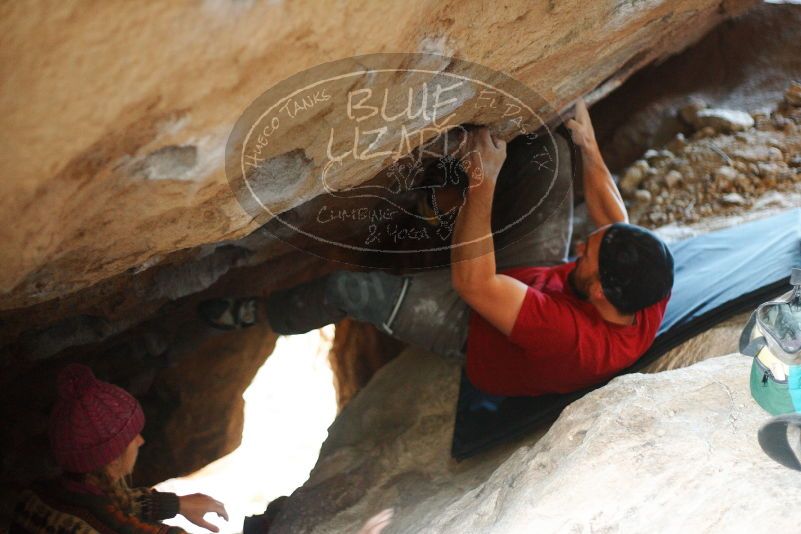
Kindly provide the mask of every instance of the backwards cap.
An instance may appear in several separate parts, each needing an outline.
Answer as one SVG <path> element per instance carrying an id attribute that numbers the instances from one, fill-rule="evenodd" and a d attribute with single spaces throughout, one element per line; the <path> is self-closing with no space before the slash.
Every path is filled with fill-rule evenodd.
<path id="1" fill-rule="evenodd" d="M 599 250 L 599 277 L 606 297 L 621 313 L 630 314 L 654 304 L 668 296 L 672 289 L 674 277 L 673 268 L 673 258 L 666 244 L 652 232 L 641 227 L 624 223 L 615 223 L 608 228 L 602 239 Z"/>

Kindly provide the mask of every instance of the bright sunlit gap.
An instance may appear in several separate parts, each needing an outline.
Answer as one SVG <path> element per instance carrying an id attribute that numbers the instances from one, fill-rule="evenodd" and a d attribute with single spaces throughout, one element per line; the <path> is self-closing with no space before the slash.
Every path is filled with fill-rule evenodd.
<path id="1" fill-rule="evenodd" d="M 282 495 L 288 495 L 305 482 L 318 457 L 320 448 L 336 415 L 336 402 L 332 371 L 328 362 L 328 354 L 334 334 L 334 325 L 306 334 L 279 338 L 274 351 L 256 375 L 252 383 L 244 393 L 245 413 L 242 443 L 235 451 L 187 477 L 169 480 L 157 485 L 157 490 L 180 494 L 205 493 L 224 503 L 231 519 L 227 524 L 213 514 L 207 515 L 207 520 L 219 525 L 221 533 L 241 533 L 244 516 L 262 513 L 269 502 Z M 209 531 L 195 526 L 179 517 L 166 523 L 178 526 L 191 533 L 205 533 Z"/>

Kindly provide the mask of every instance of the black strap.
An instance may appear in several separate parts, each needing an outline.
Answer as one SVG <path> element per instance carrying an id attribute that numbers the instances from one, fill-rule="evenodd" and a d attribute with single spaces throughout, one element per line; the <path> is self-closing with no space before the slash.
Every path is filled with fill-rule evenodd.
<path id="1" fill-rule="evenodd" d="M 785 414 L 773 418 L 762 426 L 758 433 L 759 444 L 765 453 L 774 460 L 784 466 L 796 470 L 801 471 L 801 463 L 792 448 L 788 440 L 787 430 L 789 426 L 793 426 L 801 428 L 801 414 Z"/>

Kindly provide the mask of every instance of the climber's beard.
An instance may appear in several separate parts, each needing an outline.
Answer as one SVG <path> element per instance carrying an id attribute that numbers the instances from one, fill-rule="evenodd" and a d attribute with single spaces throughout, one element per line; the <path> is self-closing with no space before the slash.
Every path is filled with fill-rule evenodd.
<path id="1" fill-rule="evenodd" d="M 583 279 L 577 274 L 578 266 L 578 262 L 568 276 L 568 282 L 575 295 L 580 299 L 586 301 L 589 299 L 588 291 L 589 281 Z"/>

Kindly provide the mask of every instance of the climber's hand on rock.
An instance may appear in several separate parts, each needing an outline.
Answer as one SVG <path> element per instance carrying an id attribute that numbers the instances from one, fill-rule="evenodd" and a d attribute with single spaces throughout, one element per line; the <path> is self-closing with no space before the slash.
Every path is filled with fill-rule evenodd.
<path id="1" fill-rule="evenodd" d="M 219 532 L 218 527 L 206 521 L 204 517 L 206 513 L 213 512 L 228 521 L 228 515 L 223 504 L 209 496 L 204 494 L 198 493 L 179 497 L 179 514 L 184 516 L 187 520 L 196 525 L 214 532 Z"/>
<path id="2" fill-rule="evenodd" d="M 506 157 L 506 142 L 491 135 L 487 127 L 482 127 L 470 132 L 469 151 L 466 158 L 468 163 L 466 170 L 469 177 L 469 187 L 493 187 Z"/>
<path id="3" fill-rule="evenodd" d="M 575 108 L 575 118 L 567 121 L 566 126 L 571 132 L 573 142 L 580 147 L 588 148 L 594 146 L 596 142 L 594 129 L 584 100 L 581 97 L 577 102 Z"/>

